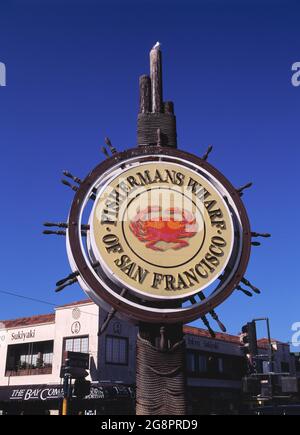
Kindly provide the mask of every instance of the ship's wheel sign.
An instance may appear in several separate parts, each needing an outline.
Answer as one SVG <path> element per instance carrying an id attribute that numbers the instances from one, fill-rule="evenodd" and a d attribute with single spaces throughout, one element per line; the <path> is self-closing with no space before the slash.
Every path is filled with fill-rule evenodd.
<path id="1" fill-rule="evenodd" d="M 222 274 L 232 254 L 234 234 L 234 225 L 230 210 L 222 194 L 221 187 L 215 180 L 209 180 L 198 170 L 180 162 L 157 161 L 159 162 L 131 163 L 121 172 L 115 171 L 101 187 L 91 214 L 88 238 L 91 256 L 99 262 L 108 278 L 113 277 L 120 287 L 126 287 L 131 291 L 147 298 L 158 299 L 175 299 L 193 295 L 206 287 Z"/>
<path id="2" fill-rule="evenodd" d="M 65 173 L 79 184 L 70 211 L 67 223 L 46 223 L 47 227 L 55 225 L 65 228 L 64 231 L 44 231 L 48 233 L 65 234 L 67 238 L 67 251 L 72 272 L 69 276 L 57 282 L 57 291 L 77 281 L 90 298 L 108 312 L 111 306 L 122 317 L 134 321 L 174 323 L 191 321 L 201 317 L 208 326 L 205 314 L 209 313 L 218 323 L 221 329 L 226 330 L 213 309 L 219 305 L 237 288 L 250 296 L 250 291 L 242 289 L 239 284 L 243 282 L 255 292 L 260 292 L 244 276 L 250 255 L 251 237 L 258 233 L 251 233 L 247 214 L 240 197 L 241 189 L 236 190 L 223 175 L 203 158 L 172 148 L 158 146 L 142 146 L 122 152 L 113 152 L 112 156 L 96 166 L 84 180 Z"/>

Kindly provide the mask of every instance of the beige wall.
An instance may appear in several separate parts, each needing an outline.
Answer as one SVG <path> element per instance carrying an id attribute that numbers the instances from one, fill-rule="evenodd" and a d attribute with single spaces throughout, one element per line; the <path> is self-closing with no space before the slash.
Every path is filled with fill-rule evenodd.
<path id="1" fill-rule="evenodd" d="M 1 343 L 0 350 L 0 385 L 25 385 L 35 383 L 35 377 L 38 383 L 48 383 L 50 377 L 52 380 L 52 375 L 26 376 L 19 376 L 5 377 L 5 373 L 7 354 L 7 349 L 8 345 L 42 341 L 52 340 L 54 336 L 55 326 L 54 322 L 49 324 L 35 325 L 27 327 L 23 327 L 4 329 L 0 328 L 0 338 Z M 19 333 L 26 334 L 30 334 L 30 338 L 12 338 Z M 3 340 L 1 337 L 6 337 Z"/>
<path id="2" fill-rule="evenodd" d="M 60 370 L 62 359 L 63 339 L 66 337 L 73 337 L 87 335 L 89 336 L 89 351 L 92 357 L 94 366 L 93 373 L 97 370 L 97 359 L 98 339 L 97 335 L 99 318 L 98 313 L 98 308 L 93 302 L 78 306 L 63 307 L 56 309 L 55 323 L 51 323 L 6 329 L 0 324 L 0 386 L 11 385 L 19 385 L 42 384 L 46 383 L 55 384 L 60 384 Z M 7 346 L 11 344 L 19 344 L 29 342 L 47 341 L 48 340 L 54 340 L 52 374 L 27 376 L 16 376 L 6 377 L 5 374 L 7 350 Z M 22 334 L 21 338 L 16 337 L 18 333 Z M 29 334 L 28 339 L 23 335 Z"/>

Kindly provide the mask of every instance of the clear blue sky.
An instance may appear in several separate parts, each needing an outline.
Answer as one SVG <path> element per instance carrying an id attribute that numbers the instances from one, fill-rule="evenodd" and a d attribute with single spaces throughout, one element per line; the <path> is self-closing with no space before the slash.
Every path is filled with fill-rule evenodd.
<path id="1" fill-rule="evenodd" d="M 178 126 L 179 148 L 202 155 L 209 143 L 215 146 L 209 161 L 222 171 L 237 187 L 252 179 L 254 186 L 244 196 L 254 231 L 272 232 L 272 238 L 264 241 L 262 248 L 254 248 L 247 275 L 263 291 L 262 295 L 251 299 L 237 293 L 217 310 L 231 333 L 237 333 L 243 323 L 254 317 L 267 316 L 271 317 L 272 335 L 284 341 L 291 340 L 291 323 L 300 321 L 299 256 L 300 235 L 297 225 L 299 212 L 299 141 L 300 88 L 291 86 L 291 65 L 300 59 L 300 1 L 286 0 L 227 0 L 136 1 L 50 0 L 2 0 L 0 8 L 0 60 L 7 66 L 7 87 L 0 87 L 1 195 L 1 279 L 0 290 L 13 292 L 59 304 L 83 298 L 84 294 L 76 285 L 59 294 L 53 292 L 55 281 L 69 273 L 63 238 L 42 236 L 42 222 L 46 220 L 65 220 L 73 193 L 60 184 L 61 170 L 68 169 L 82 177 L 103 158 L 99 150 L 106 134 L 120 150 L 136 144 L 136 121 L 138 101 L 138 76 L 148 71 L 148 51 L 157 40 L 161 41 L 164 60 L 164 98 L 174 100 Z M 45 305 L 1 294 L 0 319 L 11 318 L 46 312 L 52 308 Z"/>

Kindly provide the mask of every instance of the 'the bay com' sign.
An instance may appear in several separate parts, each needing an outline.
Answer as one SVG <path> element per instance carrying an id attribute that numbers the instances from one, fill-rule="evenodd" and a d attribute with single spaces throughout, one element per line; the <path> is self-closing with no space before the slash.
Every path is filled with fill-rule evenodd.
<path id="1" fill-rule="evenodd" d="M 153 299 L 175 299 L 193 295 L 208 286 L 221 275 L 228 263 L 232 252 L 234 239 L 234 228 L 230 210 L 220 190 L 204 176 L 183 165 L 158 161 L 141 164 L 123 171 L 108 180 L 97 197 L 90 219 L 89 243 L 93 257 L 99 261 L 108 277 L 112 277 L 121 287 L 125 287 L 138 294 Z"/>
<path id="2" fill-rule="evenodd" d="M 63 398 L 63 387 L 60 385 L 36 385 L 17 387 L 0 387 L 0 402 L 13 401 L 36 401 L 57 400 Z M 131 387 L 128 387 L 120 384 L 104 385 L 97 384 L 91 386 L 89 394 L 85 399 L 114 399 L 118 397 L 133 397 L 134 393 Z"/>
<path id="3" fill-rule="evenodd" d="M 27 388 L 15 389 L 11 391 L 10 400 L 22 400 L 26 401 L 31 400 L 41 400 L 43 401 L 51 399 L 59 399 L 63 397 L 63 387 L 54 387 L 46 386 L 48 387 Z"/>

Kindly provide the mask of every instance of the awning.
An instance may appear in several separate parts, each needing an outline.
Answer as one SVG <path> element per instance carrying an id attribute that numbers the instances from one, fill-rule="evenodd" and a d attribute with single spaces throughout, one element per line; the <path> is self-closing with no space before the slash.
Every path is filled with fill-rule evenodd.
<path id="1" fill-rule="evenodd" d="M 50 400 L 59 399 L 63 397 L 63 389 L 62 385 L 28 385 L 24 386 L 14 386 L 0 387 L 0 402 L 25 401 L 43 401 Z"/>
<path id="2" fill-rule="evenodd" d="M 63 399 L 63 385 L 47 385 L 42 385 L 9 386 L 0 387 L 0 402 L 26 401 L 42 401 Z M 124 397 L 124 398 L 134 398 L 134 388 L 130 386 L 126 386 L 121 384 L 96 384 L 92 383 L 90 389 L 90 394 L 84 398 L 87 399 L 96 399 L 111 400 Z"/>

